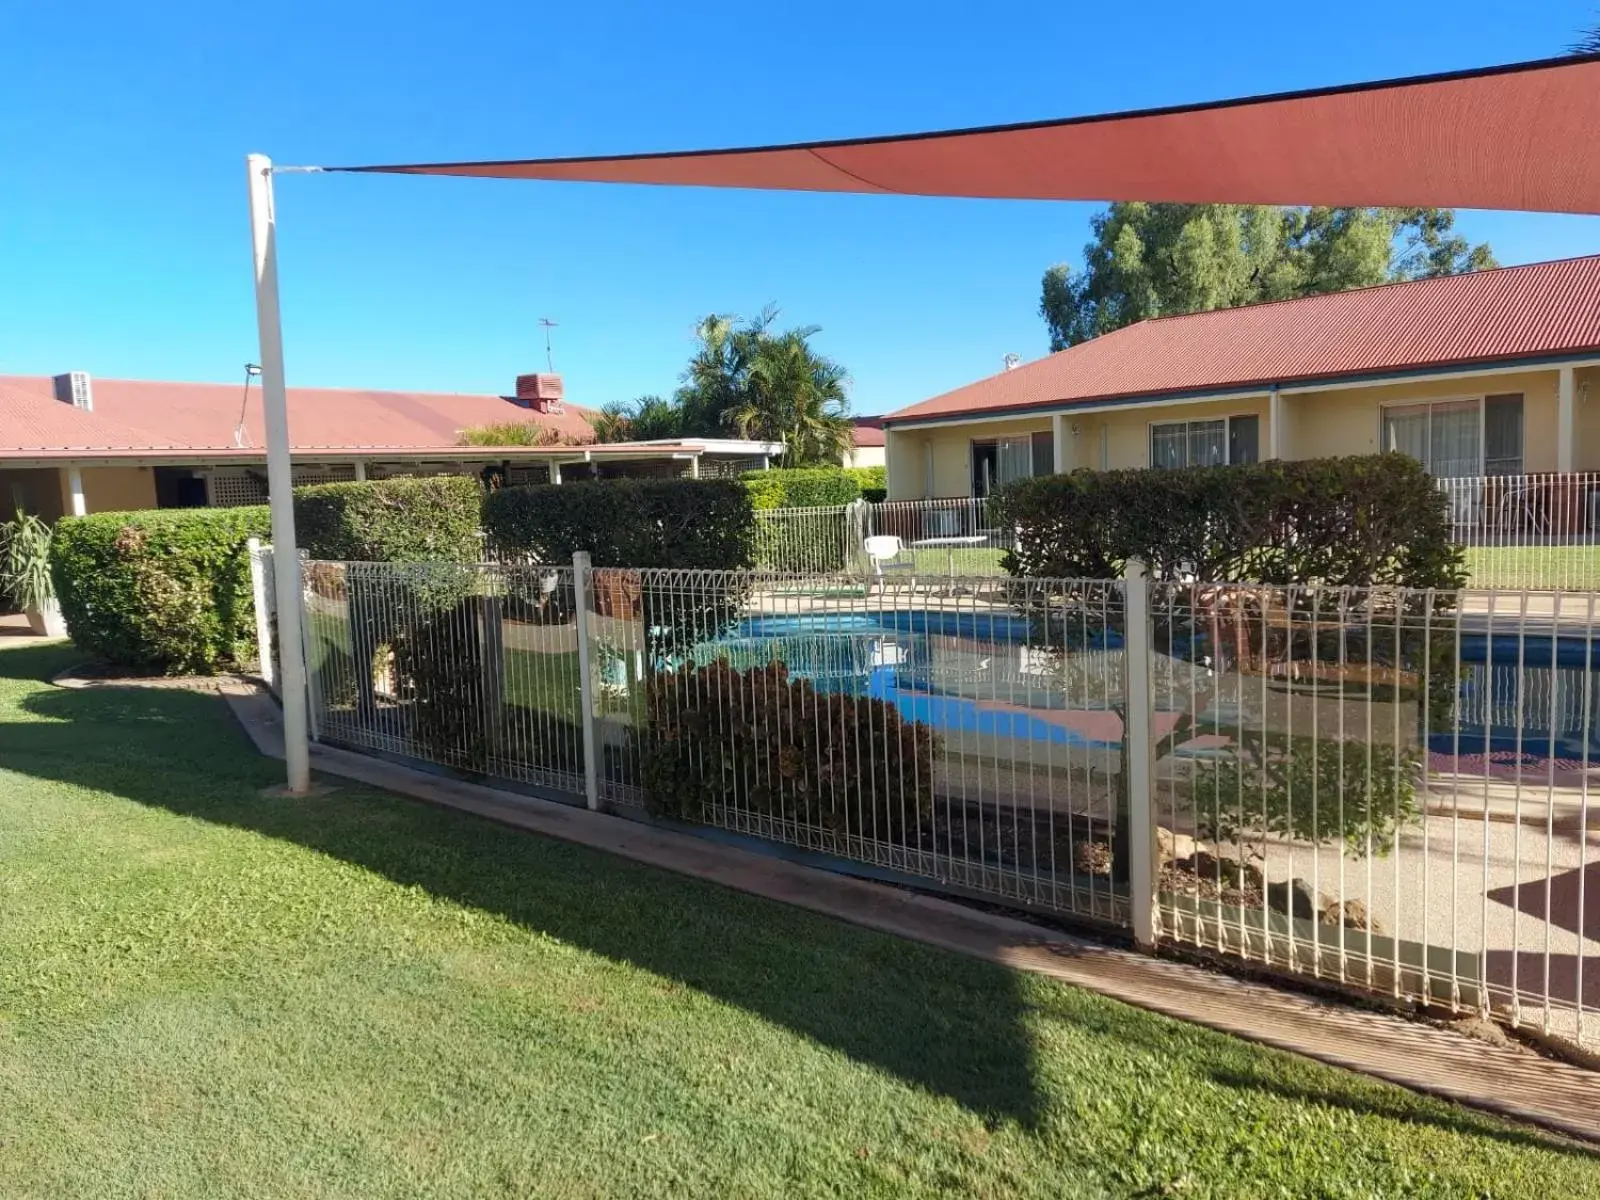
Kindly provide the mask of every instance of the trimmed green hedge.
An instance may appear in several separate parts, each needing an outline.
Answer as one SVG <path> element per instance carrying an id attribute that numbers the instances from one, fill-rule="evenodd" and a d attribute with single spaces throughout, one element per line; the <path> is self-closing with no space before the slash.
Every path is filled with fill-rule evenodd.
<path id="1" fill-rule="evenodd" d="M 338 561 L 414 562 L 433 561 L 478 561 L 481 557 L 481 526 L 484 489 L 474 477 L 436 476 L 313 485 L 295 489 L 295 516 L 299 544 L 311 558 Z"/>
<path id="2" fill-rule="evenodd" d="M 750 496 L 736 480 L 626 479 L 508 488 L 489 494 L 483 507 L 484 525 L 492 545 L 506 555 L 525 555 L 542 564 L 568 566 L 575 551 L 588 550 L 594 567 L 651 567 L 722 570 L 749 568 L 752 562 L 754 519 Z"/>
<path id="3" fill-rule="evenodd" d="M 121 666 L 170 673 L 211 673 L 254 657 L 254 621 L 247 540 L 252 536 L 269 539 L 270 521 L 266 506 L 219 509 L 183 509 L 100 514 L 64 519 L 57 525 L 50 557 L 54 585 L 73 640 L 83 649 Z"/>
<path id="4" fill-rule="evenodd" d="M 588 550 L 595 568 L 662 568 L 713 572 L 746 570 L 754 561 L 755 520 L 748 491 L 739 480 L 621 479 L 505 489 L 491 494 L 484 505 L 485 526 L 492 546 L 507 557 L 527 557 L 538 563 L 565 567 L 577 550 Z M 697 642 L 715 637 L 738 618 L 750 587 L 746 577 L 710 575 L 678 579 L 654 579 L 625 570 L 596 572 L 596 602 L 607 615 L 640 620 L 652 660 L 663 663 Z"/>
<path id="5" fill-rule="evenodd" d="M 1142 557 L 1156 580 L 1191 577 L 1204 581 L 1459 589 L 1465 580 L 1463 550 L 1453 542 L 1446 497 L 1417 461 L 1401 453 L 1220 467 L 1073 473 L 1030 478 L 1006 486 L 990 501 L 991 518 L 998 527 L 1018 530 L 1017 548 L 1004 560 L 1012 574 L 1037 577 L 1114 578 L 1130 557 Z"/>
<path id="6" fill-rule="evenodd" d="M 758 510 L 781 508 L 835 506 L 848 504 L 861 496 L 861 482 L 850 470 L 836 467 L 780 469 L 747 472 L 741 477 L 749 491 L 752 504 Z"/>
<path id="7" fill-rule="evenodd" d="M 858 483 L 860 490 L 860 498 L 871 503 L 881 503 L 887 499 L 887 466 L 846 468 L 846 470 Z"/>

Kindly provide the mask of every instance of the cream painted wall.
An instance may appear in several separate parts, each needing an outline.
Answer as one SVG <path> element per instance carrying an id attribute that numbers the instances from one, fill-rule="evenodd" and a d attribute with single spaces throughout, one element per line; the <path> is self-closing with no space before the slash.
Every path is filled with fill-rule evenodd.
<path id="1" fill-rule="evenodd" d="M 933 449 L 933 486 L 931 496 L 937 498 L 964 497 L 971 495 L 971 441 L 1050 432 L 1052 427 L 1049 415 L 930 429 L 911 435 L 913 445 L 920 443 L 917 453 L 926 455 L 922 446 L 931 445 Z M 914 477 L 917 490 L 903 497 L 891 490 L 892 498 L 920 498 L 923 494 L 920 470 Z M 892 490 L 895 482 L 891 477 Z"/>
<path id="2" fill-rule="evenodd" d="M 131 511 L 156 508 L 157 504 L 153 470 L 148 467 L 86 467 L 81 470 L 86 510 L 90 513 Z M 71 512 L 71 496 L 68 470 L 64 467 L 59 471 L 63 511 Z"/>
<path id="3" fill-rule="evenodd" d="M 1184 420 L 1214 420 L 1233 416 L 1256 415 L 1260 417 L 1259 443 L 1261 456 L 1266 458 L 1270 442 L 1268 424 L 1268 399 L 1264 396 L 1259 398 L 1176 405 L 1109 412 L 1095 422 L 1095 432 L 1089 447 L 1093 452 L 1093 461 L 1085 462 L 1084 466 L 1099 467 L 1100 424 L 1106 428 L 1106 469 L 1148 467 L 1150 428 L 1153 423 Z"/>
<path id="4" fill-rule="evenodd" d="M 1556 369 L 1539 369 L 1455 379 L 1427 380 L 1283 395 L 1282 456 L 1291 459 L 1376 453 L 1379 449 L 1382 406 L 1427 400 L 1474 399 L 1493 394 L 1520 393 L 1524 396 L 1524 465 L 1528 473 L 1556 470 Z M 1269 397 L 1069 414 L 1065 424 L 1079 428 L 1065 439 L 1065 469 L 1147 467 L 1149 460 L 1149 426 L 1155 421 L 1205 419 L 1252 413 L 1261 416 L 1260 445 L 1263 459 L 1270 453 Z M 910 499 L 923 497 L 926 446 L 934 447 L 934 497 L 970 495 L 970 442 L 974 440 L 1050 429 L 1048 416 L 889 432 L 890 498 Z M 1600 471 L 1600 367 L 1577 371 L 1575 469 Z"/>
<path id="5" fill-rule="evenodd" d="M 886 447 L 854 447 L 846 457 L 843 465 L 852 468 L 860 468 L 886 466 Z"/>
<path id="6" fill-rule="evenodd" d="M 1487 395 L 1518 392 L 1524 395 L 1524 461 L 1527 472 L 1556 470 L 1556 370 L 1539 370 L 1507 373 L 1452 380 L 1420 380 L 1394 384 L 1321 391 L 1285 396 L 1282 401 L 1291 408 L 1292 441 L 1284 457 L 1299 458 L 1377 453 L 1380 449 L 1381 407 L 1390 404 L 1457 399 L 1477 399 Z"/>

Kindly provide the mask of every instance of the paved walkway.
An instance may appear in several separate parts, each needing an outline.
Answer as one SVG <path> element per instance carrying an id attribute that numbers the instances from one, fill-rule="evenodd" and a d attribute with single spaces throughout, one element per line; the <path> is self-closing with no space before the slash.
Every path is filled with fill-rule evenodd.
<path id="1" fill-rule="evenodd" d="M 371 758 L 325 747 L 312 748 L 317 771 L 455 808 L 541 835 L 551 836 L 1021 970 L 1037 972 L 1122 1001 L 1587 1140 L 1600 1143 L 1600 1074 L 1534 1054 L 1518 1046 L 1499 1046 L 1396 1016 L 1352 1007 L 1094 943 L 1007 917 L 861 880 L 852 879 L 615 817 L 433 776 Z M 239 688 L 226 698 L 262 754 L 283 756 L 279 711 L 271 698 Z"/>

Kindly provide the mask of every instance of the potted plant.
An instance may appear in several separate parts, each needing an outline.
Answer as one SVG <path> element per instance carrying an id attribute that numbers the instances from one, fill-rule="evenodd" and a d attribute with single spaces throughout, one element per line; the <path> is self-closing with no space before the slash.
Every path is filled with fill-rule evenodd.
<path id="1" fill-rule="evenodd" d="M 8 593 L 27 615 L 32 633 L 57 638 L 67 636 L 66 626 L 56 599 L 49 569 L 49 554 L 53 531 L 50 525 L 37 517 L 18 511 L 14 519 L 0 526 L 0 591 Z"/>

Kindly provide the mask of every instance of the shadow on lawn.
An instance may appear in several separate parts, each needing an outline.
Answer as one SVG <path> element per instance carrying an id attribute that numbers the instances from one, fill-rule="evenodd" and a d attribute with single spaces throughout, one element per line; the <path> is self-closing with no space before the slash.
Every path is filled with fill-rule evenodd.
<path id="1" fill-rule="evenodd" d="M 211 698 L 177 691 L 62 690 L 28 693 L 22 707 L 37 720 L 0 724 L 0 761 L 10 770 L 107 792 L 188 816 L 286 839 L 464 905 L 503 915 L 525 927 L 681 982 L 959 1103 L 990 1121 L 1013 1120 L 1033 1129 L 1041 1118 L 1023 980 L 1005 969 L 847 927 L 808 913 L 549 839 L 523 834 L 443 808 L 350 786 L 315 800 L 262 799 L 258 789 L 279 779 L 278 764 L 260 758 L 223 707 Z M 0 678 L 40 678 L 72 661 L 59 648 L 0 653 Z"/>

